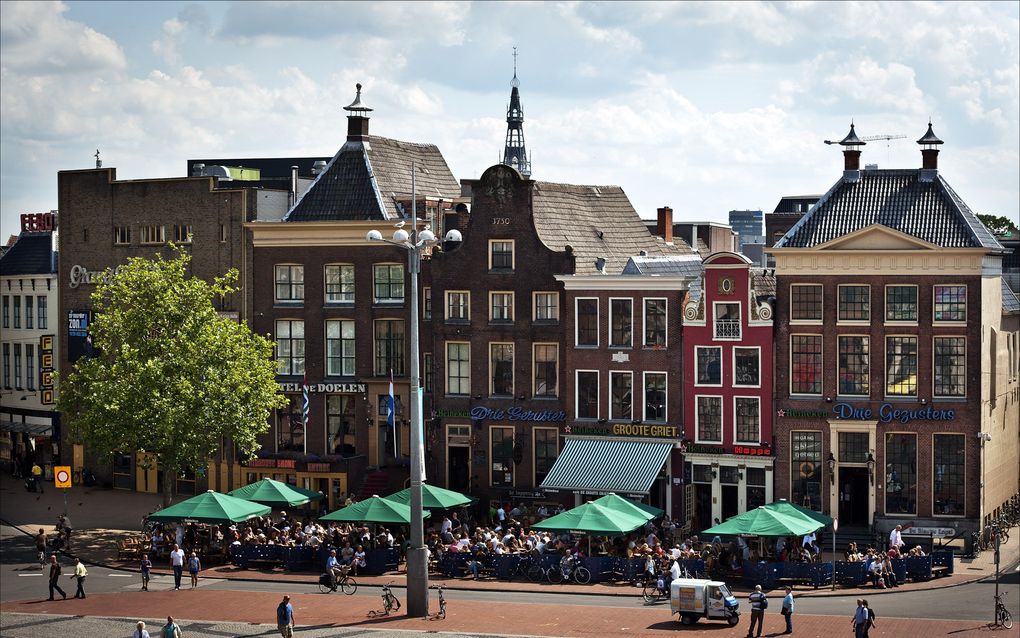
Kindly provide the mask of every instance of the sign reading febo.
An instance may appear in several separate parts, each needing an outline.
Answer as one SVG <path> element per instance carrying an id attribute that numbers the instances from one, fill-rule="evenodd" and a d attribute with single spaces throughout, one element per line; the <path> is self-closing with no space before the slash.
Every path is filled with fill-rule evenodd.
<path id="1" fill-rule="evenodd" d="M 70 466 L 56 466 L 54 469 L 54 480 L 56 488 L 64 489 L 72 487 L 71 468 Z"/>
<path id="2" fill-rule="evenodd" d="M 54 335 L 44 335 L 40 337 L 39 348 L 39 370 L 40 374 L 39 383 L 41 394 L 41 403 L 47 405 L 55 403 L 53 378 L 54 370 L 53 341 Z"/>

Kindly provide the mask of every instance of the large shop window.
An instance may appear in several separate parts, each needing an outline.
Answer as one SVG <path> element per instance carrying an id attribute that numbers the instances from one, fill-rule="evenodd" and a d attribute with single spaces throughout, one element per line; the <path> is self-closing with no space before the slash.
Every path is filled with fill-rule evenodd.
<path id="1" fill-rule="evenodd" d="M 965 516 L 965 436 L 961 434 L 933 434 L 933 485 L 934 515 L 955 516 Z"/>
<path id="2" fill-rule="evenodd" d="M 533 432 L 534 440 L 534 470 L 535 476 L 534 485 L 538 486 L 545 479 L 557 458 L 558 454 L 558 430 L 554 428 L 535 428 Z"/>
<path id="3" fill-rule="evenodd" d="M 887 515 L 902 514 L 916 515 L 917 485 L 917 435 L 908 433 L 886 433 L 885 446 L 886 475 L 885 480 L 885 511 Z"/>
<path id="4" fill-rule="evenodd" d="M 645 406 L 644 421 L 663 422 L 667 420 L 666 398 L 667 374 L 664 372 L 646 372 L 644 375 L 645 397 Z"/>
<path id="5" fill-rule="evenodd" d="M 577 394 L 576 419 L 599 419 L 599 371 L 577 371 Z"/>
<path id="6" fill-rule="evenodd" d="M 855 321 L 866 322 L 870 321 L 870 285 L 839 285 L 838 290 L 838 321 Z"/>
<path id="7" fill-rule="evenodd" d="M 822 512 L 822 493 L 821 489 L 822 469 L 822 433 L 818 431 L 793 431 L 791 435 L 791 498 L 793 503 Z"/>
<path id="8" fill-rule="evenodd" d="M 933 318 L 934 322 L 967 322 L 967 287 L 963 285 L 935 285 L 934 290 L 934 297 Z"/>
<path id="9" fill-rule="evenodd" d="M 598 298 L 577 298 L 576 303 L 576 346 L 598 346 L 599 341 L 598 330 Z"/>
<path id="10" fill-rule="evenodd" d="M 610 372 L 611 398 L 611 410 L 610 419 L 620 421 L 629 421 L 633 420 L 632 399 L 633 376 L 631 372 Z"/>
<path id="11" fill-rule="evenodd" d="M 301 302 L 304 298 L 304 279 L 303 266 L 297 265 L 275 265 L 275 300 L 278 302 Z"/>
<path id="12" fill-rule="evenodd" d="M 665 347 L 667 343 L 667 300 L 662 298 L 650 298 L 644 300 L 644 345 L 648 347 Z"/>
<path id="13" fill-rule="evenodd" d="M 514 392 L 514 344 L 504 343 L 491 343 L 490 348 L 490 366 L 491 384 L 490 393 L 493 395 L 512 396 Z"/>
<path id="14" fill-rule="evenodd" d="M 535 397 L 557 397 L 558 367 L 558 344 L 534 344 L 534 385 L 533 392 Z"/>
<path id="15" fill-rule="evenodd" d="M 907 336 L 895 336 L 886 338 L 886 396 L 917 396 L 917 375 L 918 371 L 917 352 L 917 337 Z"/>
<path id="16" fill-rule="evenodd" d="M 512 486 L 514 482 L 514 465 L 513 458 L 514 436 L 514 427 L 492 427 L 490 431 L 491 443 L 490 455 L 491 461 L 491 486 Z"/>
<path id="17" fill-rule="evenodd" d="M 327 354 L 327 376 L 355 376 L 355 322 L 351 320 L 330 320 L 326 322 Z"/>
<path id="18" fill-rule="evenodd" d="M 762 505 L 766 504 L 766 472 L 765 468 L 757 467 L 747 467 L 745 471 L 746 473 L 746 511 L 750 511 Z"/>
<path id="19" fill-rule="evenodd" d="M 391 374 L 399 376 L 404 375 L 404 320 L 376 320 L 374 325 L 375 333 L 375 375 L 380 376 L 387 376 Z"/>
<path id="20" fill-rule="evenodd" d="M 722 443 L 722 397 L 716 396 L 697 396 L 696 400 L 697 408 L 697 438 L 699 442 L 714 443 Z"/>
<path id="21" fill-rule="evenodd" d="M 289 451 L 305 452 L 305 431 L 303 419 L 303 394 L 286 394 L 287 405 L 283 408 L 277 410 L 277 452 Z"/>
<path id="22" fill-rule="evenodd" d="M 341 394 L 331 394 L 326 396 L 327 424 L 326 453 L 347 456 L 352 456 L 355 452 L 356 423 L 355 418 L 355 395 Z"/>
<path id="23" fill-rule="evenodd" d="M 611 326 L 610 335 L 610 347 L 632 347 L 633 303 L 632 299 L 619 299 L 615 298 L 610 300 L 610 322 Z"/>
<path id="24" fill-rule="evenodd" d="M 325 282 L 325 303 L 334 303 L 355 302 L 355 291 L 354 266 L 347 264 L 337 264 L 324 266 Z"/>
<path id="25" fill-rule="evenodd" d="M 822 391 L 822 366 L 823 356 L 821 335 L 791 335 L 790 340 L 791 375 L 790 380 L 791 385 L 790 390 L 791 394 L 809 394 L 820 395 Z"/>
<path id="26" fill-rule="evenodd" d="M 735 443 L 743 443 L 756 444 L 760 443 L 760 399 L 756 397 L 735 397 Z"/>
<path id="27" fill-rule="evenodd" d="M 838 394 L 846 396 L 868 396 L 870 392 L 870 371 L 869 336 L 846 336 L 840 335 L 838 339 Z"/>
<path id="28" fill-rule="evenodd" d="M 722 347 L 707 347 L 695 346 L 696 356 L 697 374 L 696 385 L 713 386 L 721 386 L 722 382 L 722 372 L 721 367 Z"/>
<path id="29" fill-rule="evenodd" d="M 816 322 L 822 320 L 823 287 L 819 284 L 793 284 L 790 288 L 790 318 L 794 321 L 803 321 Z"/>
<path id="30" fill-rule="evenodd" d="M 895 322 L 905 322 L 916 323 L 918 316 L 918 289 L 916 285 L 888 285 L 886 289 L 886 321 Z"/>
<path id="31" fill-rule="evenodd" d="M 397 264 L 376 264 L 373 268 L 375 301 L 380 302 L 402 302 L 404 298 L 404 266 Z"/>
<path id="32" fill-rule="evenodd" d="M 743 387 L 760 387 L 760 348 L 750 348 L 736 347 L 733 349 L 734 365 L 734 372 L 733 385 Z"/>
<path id="33" fill-rule="evenodd" d="M 934 342 L 934 364 L 933 395 L 940 397 L 964 397 L 966 393 L 965 347 L 966 343 L 966 337 L 935 337 Z"/>
<path id="34" fill-rule="evenodd" d="M 305 357 L 304 324 L 303 320 L 276 320 L 276 335 L 278 374 L 283 375 L 300 375 L 305 373 Z"/>
<path id="35" fill-rule="evenodd" d="M 470 344 L 466 342 L 447 342 L 447 356 L 446 369 L 447 373 L 446 384 L 446 395 L 470 395 Z"/>

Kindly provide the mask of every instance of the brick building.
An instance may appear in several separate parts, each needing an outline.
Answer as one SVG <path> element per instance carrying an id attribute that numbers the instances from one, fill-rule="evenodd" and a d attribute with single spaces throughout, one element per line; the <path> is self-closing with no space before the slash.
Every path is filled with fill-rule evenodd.
<path id="1" fill-rule="evenodd" d="M 723 520 L 773 501 L 773 321 L 774 280 L 753 267 L 749 258 L 731 251 L 712 254 L 704 260 L 704 275 L 691 288 L 683 307 L 683 420 L 686 443 L 684 452 L 685 520 L 693 520 L 694 531 L 711 527 L 714 520 Z"/>
<path id="2" fill-rule="evenodd" d="M 871 526 L 883 532 L 899 522 L 925 526 L 973 528 L 1017 488 L 1017 332 L 1004 329 L 1001 272 L 1002 248 L 937 170 L 938 141 L 930 127 L 921 141 L 924 166 L 916 170 L 859 169 L 862 143 L 852 129 L 844 140 L 845 174 L 774 247 L 778 304 L 776 312 L 776 496 L 829 513 L 840 520 L 840 529 Z"/>

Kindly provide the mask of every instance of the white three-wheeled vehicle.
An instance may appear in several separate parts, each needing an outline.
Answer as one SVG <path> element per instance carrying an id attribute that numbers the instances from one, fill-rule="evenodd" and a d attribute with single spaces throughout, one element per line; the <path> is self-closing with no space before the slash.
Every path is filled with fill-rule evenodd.
<path id="1" fill-rule="evenodd" d="M 679 615 L 679 622 L 685 625 L 692 625 L 701 618 L 725 620 L 733 627 L 739 623 L 739 604 L 729 590 L 726 584 L 720 581 L 681 578 L 671 582 L 671 613 Z"/>

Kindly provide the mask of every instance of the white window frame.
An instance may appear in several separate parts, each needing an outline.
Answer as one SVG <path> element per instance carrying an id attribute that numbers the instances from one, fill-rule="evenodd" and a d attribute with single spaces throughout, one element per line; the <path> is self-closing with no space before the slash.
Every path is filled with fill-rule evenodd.
<path id="1" fill-rule="evenodd" d="M 601 418 L 601 371 L 590 369 L 579 369 L 575 371 L 575 380 L 574 391 L 575 399 L 574 412 L 575 420 L 590 422 L 596 421 Z M 594 373 L 596 376 L 596 397 L 597 401 L 595 417 L 579 417 L 579 377 L 581 373 Z"/>
<path id="2" fill-rule="evenodd" d="M 734 395 L 732 404 L 733 424 L 732 440 L 734 445 L 761 445 L 762 425 L 762 404 L 761 397 L 756 395 Z M 737 438 L 737 413 L 737 400 L 754 400 L 758 405 L 758 413 L 757 436 L 755 441 L 741 440 Z"/>
<path id="3" fill-rule="evenodd" d="M 303 304 L 304 300 L 304 288 L 306 284 L 304 276 L 304 265 L 299 263 L 286 262 L 274 264 L 273 268 L 274 274 L 273 286 L 274 298 L 274 303 L 293 304 Z M 279 271 L 283 268 L 288 269 L 290 277 L 286 283 L 290 294 L 295 295 L 294 290 L 296 286 L 300 285 L 301 289 L 301 295 L 284 298 L 279 297 L 279 287 L 281 284 L 279 277 Z M 301 278 L 300 284 L 296 283 L 293 278 L 294 272 L 300 272 Z"/>
<path id="4" fill-rule="evenodd" d="M 931 513 L 933 518 L 952 519 L 962 519 L 967 517 L 967 489 L 970 482 L 968 478 L 967 442 L 965 434 L 958 432 L 932 432 L 929 439 L 930 459 L 930 495 Z M 935 464 L 935 437 L 939 435 L 947 435 L 962 436 L 964 444 L 963 467 L 964 486 L 963 493 L 964 497 L 963 508 L 963 514 L 956 515 L 952 514 L 937 514 L 934 507 L 936 499 L 935 496 L 936 473 Z M 920 444 L 920 436 L 918 440 Z"/>
<path id="5" fill-rule="evenodd" d="M 694 358 L 693 362 L 694 368 L 694 385 L 697 387 L 722 387 L 724 378 L 723 359 L 723 347 L 720 345 L 713 345 L 709 346 L 694 346 Z M 719 367 L 720 365 L 719 376 L 720 381 L 718 384 L 702 383 L 699 381 L 698 358 L 698 352 L 703 349 L 708 350 L 719 350 Z"/>
<path id="6" fill-rule="evenodd" d="M 931 317 L 933 325 L 942 326 L 965 326 L 970 313 L 969 300 L 970 302 L 970 295 L 969 286 L 964 283 L 946 283 L 942 284 L 932 284 L 932 310 Z M 936 300 L 936 289 L 940 287 L 961 287 L 965 290 L 964 313 L 964 320 L 938 320 L 935 318 Z"/>
<path id="7" fill-rule="evenodd" d="M 141 224 L 139 231 L 140 245 L 158 245 L 166 243 L 165 226 L 158 224 Z M 155 238 L 150 236 L 155 234 Z"/>
<path id="8" fill-rule="evenodd" d="M 534 427 L 532 430 L 532 485 L 538 487 L 537 470 L 537 433 L 540 431 L 550 431 L 554 433 L 555 439 L 555 444 L 558 454 L 559 450 L 559 428 L 553 427 Z"/>
<path id="9" fill-rule="evenodd" d="M 189 224 L 174 224 L 174 242 L 178 244 L 193 244 L 193 225 Z"/>
<path id="10" fill-rule="evenodd" d="M 743 311 L 742 304 L 738 301 L 715 301 L 712 305 L 712 310 L 713 314 L 712 319 L 713 341 L 738 341 L 742 340 L 743 334 Z M 727 337 L 718 335 L 718 306 L 736 306 L 738 311 L 737 326 L 739 335 Z"/>
<path id="11" fill-rule="evenodd" d="M 918 284 L 886 284 L 883 289 L 883 325 L 902 326 L 917 326 L 921 315 L 919 288 Z M 915 301 L 916 305 L 915 312 L 916 317 L 915 320 L 888 320 L 889 304 L 888 292 L 890 288 L 896 288 L 898 287 L 911 287 L 915 289 Z"/>
<path id="12" fill-rule="evenodd" d="M 489 271 L 504 272 L 507 270 L 503 268 L 493 268 L 493 252 L 494 243 L 509 243 L 511 251 L 511 266 L 509 270 L 511 272 L 516 271 L 516 248 L 514 239 L 506 239 L 497 238 L 488 240 L 487 269 Z"/>
<path id="13" fill-rule="evenodd" d="M 817 397 L 824 396 L 825 386 L 825 378 L 824 374 L 825 366 L 825 338 L 823 334 L 815 333 L 809 333 L 795 332 L 788 335 L 787 346 L 788 368 L 788 391 L 790 397 Z M 793 392 L 792 342 L 793 338 L 798 336 L 802 336 L 819 337 L 821 341 L 821 357 L 820 370 L 822 375 L 819 392 L 813 393 Z M 869 366 L 870 364 L 870 344 L 869 346 Z"/>
<path id="14" fill-rule="evenodd" d="M 665 297 L 646 297 L 642 299 L 642 343 L 644 347 L 653 348 L 668 348 L 669 342 L 669 300 Z M 662 301 L 664 306 L 665 313 L 664 317 L 665 327 L 664 343 L 660 346 L 654 344 L 650 344 L 646 341 L 647 337 L 647 301 Z"/>
<path id="15" fill-rule="evenodd" d="M 575 335 L 575 347 L 584 348 L 597 348 L 601 346 L 600 337 L 601 328 L 600 321 L 601 304 L 599 297 L 575 297 L 574 329 Z M 595 300 L 596 314 L 595 313 L 596 336 L 596 340 L 594 344 L 579 344 L 579 302 L 582 300 Z"/>
<path id="16" fill-rule="evenodd" d="M 920 508 L 920 499 L 917 491 L 920 483 L 919 476 L 919 469 L 920 446 L 922 434 L 916 431 L 912 432 L 907 430 L 890 430 L 881 434 L 883 448 L 883 459 L 889 459 L 889 444 L 886 439 L 887 435 L 909 435 L 915 437 L 915 513 L 913 514 L 894 512 L 890 512 L 886 509 L 888 493 L 884 489 L 881 496 L 875 496 L 882 499 L 882 511 L 886 516 L 907 517 L 916 516 Z M 931 486 L 933 498 L 931 502 L 934 511 L 934 471 L 931 475 Z M 932 461 L 934 470 L 934 438 L 931 439 L 932 449 Z M 878 467 L 875 472 L 879 472 Z M 884 471 L 881 476 L 885 476 Z M 889 487 L 886 483 L 884 487 Z"/>
<path id="17" fill-rule="evenodd" d="M 338 268 L 338 275 L 342 281 L 344 268 L 350 268 L 353 277 L 355 273 L 355 268 L 354 264 L 348 263 L 331 263 L 323 265 L 323 293 L 324 303 L 329 304 L 351 304 L 355 302 L 356 298 L 357 285 L 355 280 L 354 287 L 350 294 L 350 299 L 342 299 L 343 292 L 340 293 L 341 298 L 337 299 L 331 299 L 329 295 L 328 268 Z M 342 289 L 342 282 L 340 285 Z"/>
<path id="18" fill-rule="evenodd" d="M 515 321 L 515 308 L 516 300 L 514 291 L 506 290 L 495 290 L 489 292 L 489 322 L 511 322 Z M 494 307 L 493 303 L 496 295 L 509 295 L 509 317 L 503 318 L 495 318 L 494 313 Z"/>
<path id="19" fill-rule="evenodd" d="M 444 321 L 470 321 L 471 309 L 471 292 L 468 290 L 448 290 L 444 292 Z M 465 317 L 455 317 L 451 316 L 450 307 L 451 295 L 458 294 L 465 295 L 466 302 L 464 307 L 465 313 Z"/>
<path id="20" fill-rule="evenodd" d="M 632 371 L 614 370 L 609 370 L 609 384 L 608 388 L 609 398 L 609 421 L 623 423 L 629 423 L 634 421 L 634 375 Z M 614 417 L 613 412 L 613 382 L 614 378 L 619 376 L 630 377 L 630 392 L 631 396 L 630 415 L 620 418 Z M 642 392 L 642 401 L 643 399 L 643 390 Z"/>
<path id="21" fill-rule="evenodd" d="M 532 397 L 540 397 L 545 398 L 558 397 L 560 393 L 559 381 L 558 376 L 560 371 L 559 346 L 559 342 L 537 342 L 532 344 L 532 360 L 531 389 Z M 537 355 L 536 351 L 538 346 L 547 347 L 551 346 L 555 348 L 556 354 L 556 392 L 552 394 L 545 394 L 539 395 L 537 392 L 537 381 L 536 377 L 537 367 Z"/>
<path id="22" fill-rule="evenodd" d="M 372 296 L 374 303 L 378 304 L 395 305 L 403 304 L 407 296 L 407 282 L 405 276 L 404 265 L 392 262 L 379 262 L 372 264 Z M 384 267 L 391 268 L 398 267 L 403 290 L 403 295 L 399 298 L 380 298 L 376 296 L 377 276 L 377 268 Z"/>
<path id="23" fill-rule="evenodd" d="M 325 348 L 324 348 L 326 375 L 332 377 L 338 376 L 345 377 L 352 377 L 356 376 L 357 368 L 357 338 L 356 321 L 352 319 L 338 318 L 333 319 L 327 319 L 324 323 L 323 328 L 325 340 Z M 343 343 L 344 341 L 343 332 L 345 324 L 350 324 L 354 331 L 354 337 L 351 339 L 354 355 L 351 359 L 351 369 L 349 373 L 345 372 L 344 367 L 344 363 L 347 358 L 343 352 Z M 334 340 L 339 341 L 341 345 L 340 368 L 339 373 L 334 373 L 330 371 L 329 343 Z M 339 324 L 339 337 L 334 339 L 330 339 L 329 332 L 330 324 Z"/>
<path id="24" fill-rule="evenodd" d="M 857 283 L 850 282 L 837 285 L 836 296 L 836 315 L 837 325 L 844 325 L 848 326 L 859 325 L 871 325 L 874 314 L 874 306 L 871 291 L 871 284 L 861 282 Z M 851 319 L 840 319 L 840 299 L 841 297 L 840 290 L 845 287 L 866 288 L 868 292 L 868 304 L 869 320 Z M 823 302 L 824 300 L 824 290 L 823 292 Z M 824 314 L 824 304 L 823 306 L 823 316 Z"/>
<path id="25" fill-rule="evenodd" d="M 516 396 L 516 366 L 517 360 L 515 343 L 508 341 L 490 341 L 488 344 L 488 392 L 489 396 Z M 494 381 L 493 346 L 497 345 L 502 346 L 510 346 L 512 355 L 511 366 L 511 390 L 509 394 L 500 394 L 498 395 L 494 393 Z"/>
<path id="26" fill-rule="evenodd" d="M 884 369 L 883 397 L 886 399 L 903 399 L 907 400 L 921 398 L 921 393 L 920 376 L 922 359 L 920 350 L 921 340 L 919 334 L 892 334 L 886 333 L 884 336 L 884 355 L 883 359 Z M 915 390 L 914 394 L 889 394 L 890 381 L 889 350 L 890 348 L 889 343 L 891 339 L 913 339 L 915 342 Z M 932 352 L 932 359 L 934 359 L 934 352 Z"/>
<path id="27" fill-rule="evenodd" d="M 131 226 L 129 225 L 114 226 L 114 245 L 131 245 Z"/>
<path id="28" fill-rule="evenodd" d="M 469 341 L 446 341 L 444 344 L 444 358 L 445 362 L 444 371 L 444 394 L 447 396 L 470 396 L 471 390 L 471 349 Z M 457 393 L 451 392 L 450 383 L 451 379 L 450 370 L 450 345 L 466 346 L 467 350 L 467 366 L 468 370 L 467 383 L 468 384 L 467 393 Z"/>
<path id="29" fill-rule="evenodd" d="M 669 416 L 669 408 L 668 404 L 669 392 L 669 373 L 666 371 L 643 371 L 642 376 L 642 396 L 641 394 L 642 408 L 641 414 L 643 422 L 660 423 L 668 422 Z M 663 406 L 663 418 L 654 420 L 649 418 L 647 414 L 647 401 L 646 397 L 647 387 L 647 375 L 661 375 L 665 377 L 664 401 Z"/>
<path id="30" fill-rule="evenodd" d="M 761 346 L 735 346 L 731 348 L 732 386 L 738 388 L 761 388 L 762 372 L 762 367 Z M 753 385 L 739 383 L 737 377 L 737 372 L 736 355 L 738 350 L 753 350 L 757 351 L 758 370 L 758 383 Z"/>
<path id="31" fill-rule="evenodd" d="M 724 397 L 721 395 L 706 395 L 696 394 L 694 398 L 695 442 L 699 444 L 707 444 L 722 445 L 724 437 L 725 417 L 724 409 L 725 405 Z M 720 421 L 719 434 L 720 438 L 716 440 L 702 439 L 700 435 L 700 424 L 698 404 L 701 398 L 710 399 L 718 399 L 720 407 Z"/>
<path id="32" fill-rule="evenodd" d="M 511 439 L 516 446 L 516 436 L 517 434 L 516 427 L 512 425 L 493 425 L 489 427 L 488 437 L 489 473 L 489 485 L 491 488 L 510 487 L 515 487 L 518 472 L 511 458 L 511 465 L 512 481 L 508 486 L 504 481 L 497 485 L 493 482 L 494 464 L 492 456 L 493 446 L 493 435 L 496 430 L 509 430 L 513 433 Z"/>
<path id="33" fill-rule="evenodd" d="M 432 288 L 429 286 L 424 286 L 422 290 L 421 309 L 421 315 L 422 319 L 430 320 L 432 316 L 432 306 L 433 302 L 432 295 Z"/>
<path id="34" fill-rule="evenodd" d="M 932 337 L 931 362 L 931 386 L 932 397 L 937 398 L 941 401 L 961 401 L 966 400 L 968 392 L 967 373 L 967 339 L 966 335 L 936 335 Z M 935 364 L 936 362 L 936 342 L 940 339 L 963 339 L 963 365 L 964 369 L 963 382 L 963 395 L 947 395 L 935 394 L 936 376 Z"/>
<path id="35" fill-rule="evenodd" d="M 634 297 L 609 297 L 608 302 L 609 307 L 608 310 L 609 316 L 608 333 L 607 337 L 608 341 L 608 347 L 612 349 L 628 349 L 633 348 L 634 340 Z M 613 310 L 613 301 L 626 301 L 630 302 L 630 338 L 628 343 L 624 344 L 613 344 L 613 335 L 615 314 Z"/>
<path id="36" fill-rule="evenodd" d="M 802 282 L 790 283 L 790 298 L 788 303 L 789 321 L 790 325 L 816 325 L 823 324 L 825 316 L 824 304 L 825 294 L 824 285 L 820 283 Z M 822 293 L 820 300 L 820 305 L 821 317 L 818 319 L 793 319 L 793 288 L 798 288 L 800 287 L 815 287 L 821 289 Z"/>
<path id="37" fill-rule="evenodd" d="M 536 321 L 554 323 L 559 321 L 559 293 L 555 291 L 536 291 L 532 293 L 533 301 L 533 307 L 532 320 Z M 539 296 L 551 296 L 553 301 L 552 309 L 555 316 L 551 318 L 541 318 L 538 316 L 539 300 Z"/>
<path id="38" fill-rule="evenodd" d="M 281 371 L 279 365 L 280 360 L 279 349 L 280 338 L 279 333 L 279 326 L 280 322 L 287 322 L 289 328 L 290 334 L 287 338 L 291 343 L 291 355 L 289 358 L 292 362 L 297 358 L 293 353 L 293 342 L 297 340 L 293 335 L 293 328 L 296 323 L 301 324 L 302 332 L 301 343 L 305 345 L 306 334 L 305 333 L 305 319 L 281 317 L 274 320 L 274 359 L 278 368 L 276 374 L 282 376 L 299 376 L 304 374 L 307 369 L 307 351 L 303 348 L 304 351 L 301 358 L 304 362 L 303 369 L 299 371 L 293 369 L 286 372 Z M 292 369 L 297 365 L 291 365 Z"/>

